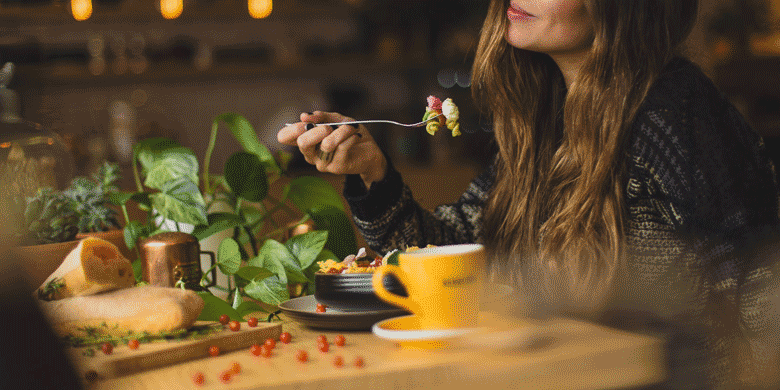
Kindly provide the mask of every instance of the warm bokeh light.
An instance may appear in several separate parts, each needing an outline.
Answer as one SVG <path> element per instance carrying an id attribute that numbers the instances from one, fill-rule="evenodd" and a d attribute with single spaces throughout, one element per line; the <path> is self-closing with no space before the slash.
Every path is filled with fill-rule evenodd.
<path id="1" fill-rule="evenodd" d="M 183 0 L 160 0 L 160 11 L 163 17 L 167 19 L 175 19 L 180 16 L 183 10 Z"/>
<path id="2" fill-rule="evenodd" d="M 91 16 L 92 12 L 92 0 L 71 0 L 71 4 L 72 14 L 75 20 L 79 21 L 83 21 L 87 19 Z"/>
<path id="3" fill-rule="evenodd" d="M 257 19 L 264 18 L 270 15 L 273 7 L 272 0 L 248 0 L 248 8 L 249 12 L 252 17 Z"/>

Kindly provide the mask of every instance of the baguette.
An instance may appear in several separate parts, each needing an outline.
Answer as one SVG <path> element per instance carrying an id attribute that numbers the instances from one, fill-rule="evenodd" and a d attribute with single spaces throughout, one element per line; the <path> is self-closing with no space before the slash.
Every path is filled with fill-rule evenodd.
<path id="1" fill-rule="evenodd" d="M 41 301 L 40 306 L 55 332 L 63 336 L 70 335 L 79 335 L 89 328 L 101 328 L 104 333 L 116 336 L 126 335 L 130 332 L 137 333 L 146 332 L 150 333 L 167 332 L 190 328 L 196 321 L 204 306 L 204 300 L 193 291 L 166 287 L 142 286 L 112 291 L 94 295 L 74 297 L 49 302 Z"/>

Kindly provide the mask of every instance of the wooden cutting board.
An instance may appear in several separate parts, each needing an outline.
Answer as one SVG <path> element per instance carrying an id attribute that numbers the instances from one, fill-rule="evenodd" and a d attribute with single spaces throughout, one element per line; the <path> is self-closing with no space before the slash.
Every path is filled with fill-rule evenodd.
<path id="1" fill-rule="evenodd" d="M 208 322 L 198 322 L 195 326 L 216 326 L 216 330 L 212 333 L 192 337 L 195 339 L 154 341 L 147 343 L 141 343 L 138 349 L 132 350 L 126 345 L 117 345 L 109 356 L 105 354 L 98 348 L 92 347 L 94 355 L 88 357 L 89 347 L 69 348 L 68 352 L 73 363 L 84 379 L 89 382 L 99 379 L 105 379 L 132 374 L 194 359 L 209 357 L 209 347 L 214 346 L 220 347 L 220 354 L 240 349 L 247 348 L 255 343 L 262 344 L 268 337 L 277 340 L 282 331 L 282 323 L 259 323 L 257 327 L 248 327 L 246 323 L 241 323 L 242 327 L 239 331 L 233 331 L 216 323 Z"/>

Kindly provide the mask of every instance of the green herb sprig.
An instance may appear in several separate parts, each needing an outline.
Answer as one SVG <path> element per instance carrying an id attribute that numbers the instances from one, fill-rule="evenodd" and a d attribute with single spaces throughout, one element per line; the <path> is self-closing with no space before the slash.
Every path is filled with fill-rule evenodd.
<path id="1" fill-rule="evenodd" d="M 173 331 L 163 331 L 154 333 L 146 332 L 137 333 L 130 330 L 125 333 L 118 335 L 114 334 L 119 327 L 117 323 L 113 326 L 104 323 L 99 326 L 88 326 L 76 328 L 81 335 L 69 334 L 62 338 L 64 345 L 77 348 L 98 346 L 108 342 L 114 346 L 125 344 L 131 340 L 135 339 L 142 343 L 147 343 L 177 340 L 195 340 L 221 331 L 225 328 L 219 324 L 199 325 L 194 326 L 189 329 L 181 329 Z"/>

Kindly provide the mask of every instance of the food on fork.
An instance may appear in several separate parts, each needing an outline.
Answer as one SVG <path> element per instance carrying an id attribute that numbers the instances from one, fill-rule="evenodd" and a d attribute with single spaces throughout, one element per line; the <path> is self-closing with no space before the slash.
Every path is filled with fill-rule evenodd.
<path id="1" fill-rule="evenodd" d="M 460 135 L 459 116 L 459 111 L 452 98 L 447 98 L 443 103 L 437 96 L 429 96 L 427 99 L 428 106 L 426 107 L 426 111 L 423 117 L 423 122 L 427 121 L 426 130 L 429 134 L 434 135 L 443 125 L 452 131 L 452 137 Z"/>

